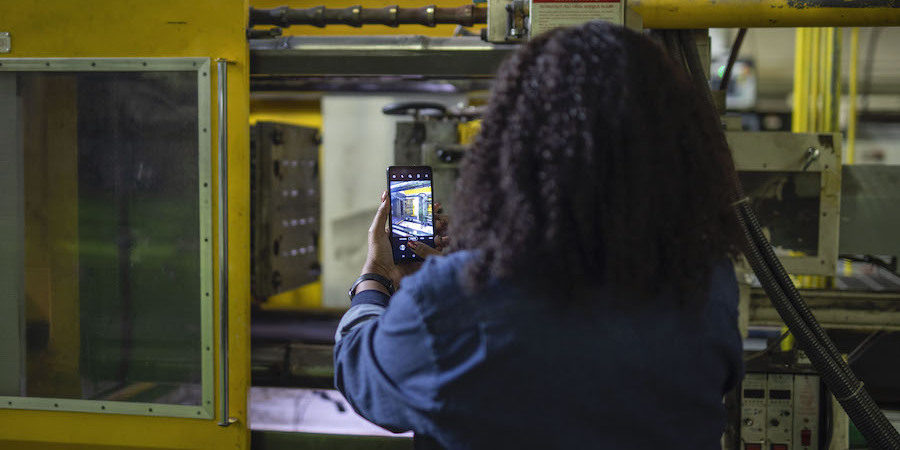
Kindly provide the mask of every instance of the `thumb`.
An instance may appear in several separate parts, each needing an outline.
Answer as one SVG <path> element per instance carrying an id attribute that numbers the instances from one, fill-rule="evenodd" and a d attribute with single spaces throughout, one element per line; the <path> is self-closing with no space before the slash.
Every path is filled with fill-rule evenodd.
<path id="1" fill-rule="evenodd" d="M 386 193 L 382 193 L 382 201 L 377 211 L 369 230 L 370 235 L 374 237 L 380 237 L 383 235 L 387 235 L 386 224 L 389 213 L 390 203 L 387 199 Z"/>

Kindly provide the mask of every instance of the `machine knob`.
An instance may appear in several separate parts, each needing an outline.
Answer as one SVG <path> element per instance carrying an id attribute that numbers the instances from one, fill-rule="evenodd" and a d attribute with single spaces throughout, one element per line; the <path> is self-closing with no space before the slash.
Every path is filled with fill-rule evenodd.
<path id="1" fill-rule="evenodd" d="M 770 422 L 770 425 L 774 427 L 776 427 L 778 426 L 780 422 L 776 419 L 772 419 Z"/>
<path id="2" fill-rule="evenodd" d="M 752 426 L 754 423 L 752 419 L 750 418 L 745 418 L 743 422 L 744 425 L 750 427 L 748 426 Z"/>

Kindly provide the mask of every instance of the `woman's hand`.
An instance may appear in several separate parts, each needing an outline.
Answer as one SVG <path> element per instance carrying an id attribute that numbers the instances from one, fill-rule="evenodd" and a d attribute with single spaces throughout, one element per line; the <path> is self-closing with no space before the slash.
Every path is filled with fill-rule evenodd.
<path id="1" fill-rule="evenodd" d="M 422 262 L 410 262 L 399 265 L 394 263 L 387 225 L 390 213 L 390 205 L 387 200 L 388 192 L 383 192 L 381 202 L 368 232 L 368 251 L 366 260 L 361 273 L 375 273 L 391 279 L 395 287 L 399 286 L 402 278 L 415 272 L 421 267 Z M 449 245 L 450 239 L 446 236 L 449 220 L 444 214 L 440 202 L 434 202 L 435 214 L 434 220 L 435 228 L 435 243 L 437 248 L 433 248 L 426 244 L 416 241 L 408 241 L 407 243 L 414 253 L 423 259 L 436 255 L 440 255 L 442 250 Z M 387 293 L 386 289 L 379 283 L 372 281 L 365 281 L 357 287 L 357 292 L 369 289 L 374 289 Z"/>
<path id="2" fill-rule="evenodd" d="M 383 192 L 381 202 L 371 225 L 368 231 L 368 249 L 366 261 L 362 269 L 362 273 L 375 273 L 389 278 L 393 278 L 393 273 L 396 269 L 393 259 L 391 247 L 387 229 L 387 221 L 389 214 L 390 205 L 387 201 L 387 192 Z"/>
<path id="3" fill-rule="evenodd" d="M 433 206 L 434 208 L 434 217 L 435 239 L 434 237 L 435 247 L 432 247 L 419 241 L 408 241 L 407 244 L 413 251 L 418 256 L 424 260 L 431 256 L 441 255 L 444 249 L 448 247 L 450 243 L 450 239 L 447 233 L 449 223 L 449 219 L 447 215 L 443 214 L 443 210 L 440 202 L 435 202 Z"/>

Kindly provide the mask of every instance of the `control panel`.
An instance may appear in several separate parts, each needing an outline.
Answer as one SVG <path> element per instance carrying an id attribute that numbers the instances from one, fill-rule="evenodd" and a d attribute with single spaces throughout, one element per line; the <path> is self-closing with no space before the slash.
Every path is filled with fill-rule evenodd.
<path id="1" fill-rule="evenodd" d="M 760 447 L 746 447 L 747 449 L 758 448 L 761 450 L 761 446 L 764 445 L 766 437 L 766 397 L 767 375 L 761 374 L 747 373 L 743 379 L 741 400 L 742 404 L 741 411 L 741 436 L 743 444 L 756 444 Z"/>
<path id="2" fill-rule="evenodd" d="M 785 450 L 789 450 L 793 435 L 793 395 L 794 375 L 788 374 L 767 374 L 767 418 L 766 437 L 772 449 L 780 449 L 782 444 Z"/>
<path id="3" fill-rule="evenodd" d="M 820 380 L 817 375 L 794 375 L 794 403 L 793 436 L 794 450 L 807 450 L 818 449 L 819 428 Z"/>
<path id="4" fill-rule="evenodd" d="M 742 383 L 741 394 L 740 444 L 742 450 L 808 450 L 819 449 L 821 404 L 820 379 L 818 375 L 808 374 L 776 373 L 747 373 Z"/>

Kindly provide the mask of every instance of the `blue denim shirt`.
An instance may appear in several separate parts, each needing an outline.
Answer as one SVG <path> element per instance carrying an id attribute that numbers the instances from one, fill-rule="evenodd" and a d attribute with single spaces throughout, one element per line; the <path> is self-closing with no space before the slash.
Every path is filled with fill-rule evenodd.
<path id="1" fill-rule="evenodd" d="M 335 354 L 335 384 L 359 414 L 386 429 L 428 435 L 447 448 L 662 448 L 719 449 L 726 416 L 721 398 L 742 376 L 741 341 L 737 327 L 738 290 L 731 263 L 718 266 L 711 277 L 708 301 L 702 310 L 680 308 L 673 302 L 656 302 L 653 307 L 624 308 L 601 288 L 586 293 L 590 298 L 571 306 L 512 285 L 495 283 L 474 295 L 467 295 L 458 281 L 458 273 L 472 254 L 461 252 L 429 259 L 417 273 L 403 280 L 403 286 L 391 298 L 376 291 L 360 291 L 338 327 Z"/>

